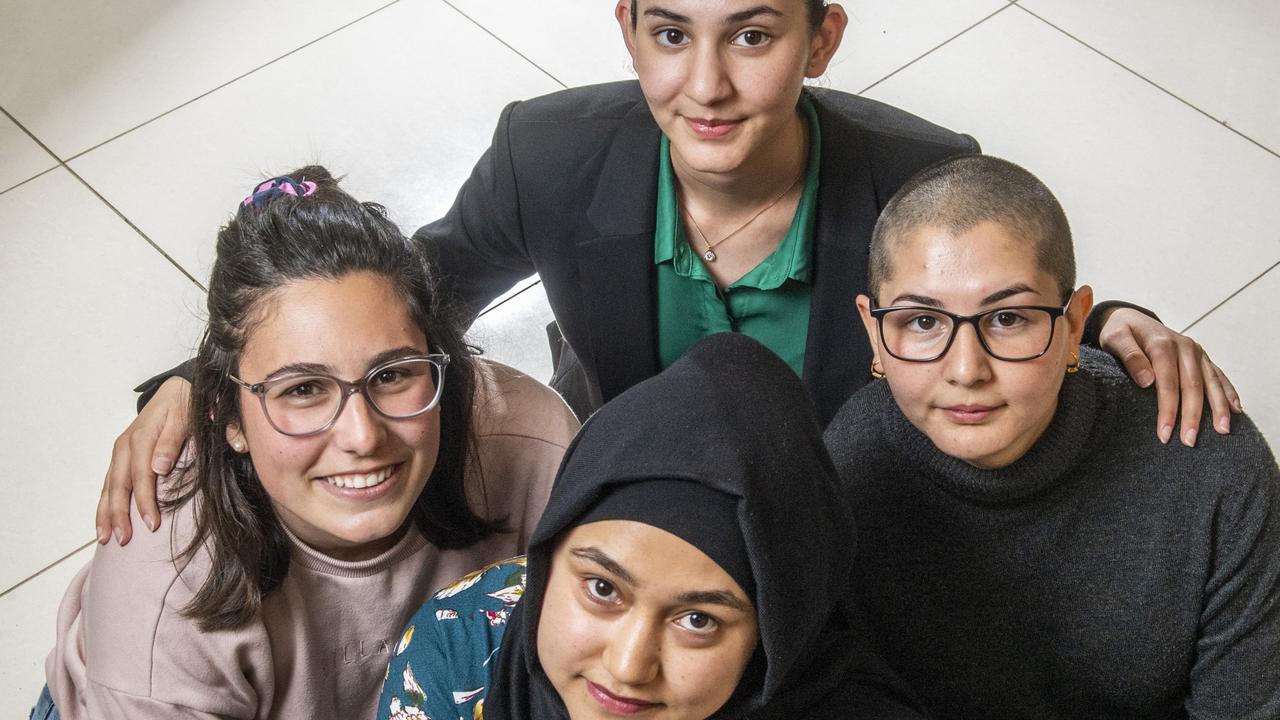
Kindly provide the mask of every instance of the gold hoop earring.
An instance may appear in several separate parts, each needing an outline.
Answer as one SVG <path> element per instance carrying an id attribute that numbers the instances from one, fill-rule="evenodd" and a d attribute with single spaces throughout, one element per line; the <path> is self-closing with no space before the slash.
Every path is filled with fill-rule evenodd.
<path id="1" fill-rule="evenodd" d="M 1067 375 L 1078 373 L 1080 369 L 1079 356 L 1075 351 L 1072 351 L 1071 356 L 1071 360 L 1066 367 L 1066 373 Z"/>
<path id="2" fill-rule="evenodd" d="M 873 359 L 870 370 L 870 376 L 874 379 L 884 379 L 886 375 L 882 368 L 878 367 L 879 359 Z"/>

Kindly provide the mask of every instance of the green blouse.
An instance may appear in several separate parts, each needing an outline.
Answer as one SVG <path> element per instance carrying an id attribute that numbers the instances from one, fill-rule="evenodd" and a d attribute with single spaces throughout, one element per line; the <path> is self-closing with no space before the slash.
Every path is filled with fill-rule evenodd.
<path id="1" fill-rule="evenodd" d="M 812 103 L 802 94 L 799 106 L 808 119 L 811 137 L 803 193 L 786 237 L 772 254 L 722 292 L 700 260 L 700 254 L 689 246 L 683 229 L 670 156 L 669 139 L 661 138 L 655 240 L 655 263 L 657 267 L 656 315 L 659 362 L 664 369 L 673 363 L 701 337 L 727 331 L 746 333 L 775 352 L 800 376 L 803 372 L 811 299 L 811 252 L 819 174 L 820 128 Z"/>

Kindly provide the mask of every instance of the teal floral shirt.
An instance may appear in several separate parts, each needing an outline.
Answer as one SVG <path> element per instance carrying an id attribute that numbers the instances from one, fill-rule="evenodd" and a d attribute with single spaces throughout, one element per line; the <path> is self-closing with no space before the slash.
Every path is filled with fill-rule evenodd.
<path id="1" fill-rule="evenodd" d="M 521 556 L 477 570 L 440 591 L 413 616 L 394 649 L 378 706 L 378 720 L 478 720 L 483 717 L 483 706 L 490 680 L 490 668 L 495 668 L 508 617 L 525 590 L 526 558 Z"/>

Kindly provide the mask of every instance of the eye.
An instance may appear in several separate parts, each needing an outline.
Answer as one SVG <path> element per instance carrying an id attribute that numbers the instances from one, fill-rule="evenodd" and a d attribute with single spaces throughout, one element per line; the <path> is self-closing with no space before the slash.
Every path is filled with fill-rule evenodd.
<path id="1" fill-rule="evenodd" d="M 923 330 L 932 330 L 936 325 L 936 318 L 929 316 L 919 316 L 911 320 L 912 325 L 918 329 Z"/>
<path id="2" fill-rule="evenodd" d="M 323 383 L 317 379 L 311 378 L 283 385 L 277 392 L 279 396 L 293 401 L 302 402 L 312 401 L 325 395 L 326 389 Z"/>
<path id="3" fill-rule="evenodd" d="M 708 614 L 694 611 L 678 617 L 675 621 L 676 625 L 689 632 L 700 635 L 708 635 L 715 632 L 719 627 L 719 622 L 712 616 Z"/>
<path id="4" fill-rule="evenodd" d="M 907 329 L 918 332 L 931 332 L 937 330 L 941 324 L 940 318 L 936 315 L 925 313 L 906 316 L 904 323 Z"/>
<path id="5" fill-rule="evenodd" d="M 392 367 L 383 369 L 374 374 L 370 380 L 370 386 L 387 386 L 394 385 L 405 380 L 409 374 L 404 368 Z"/>
<path id="6" fill-rule="evenodd" d="M 655 37 L 658 44 L 667 47 L 678 47 L 687 44 L 687 36 L 683 31 L 673 28 L 666 28 L 656 31 Z"/>
<path id="7" fill-rule="evenodd" d="M 610 582 L 602 578 L 586 578 L 584 582 L 584 590 L 590 599 L 596 602 L 604 604 L 613 604 L 618 602 L 618 593 L 616 587 Z"/>
<path id="8" fill-rule="evenodd" d="M 997 328 L 1006 329 L 1017 327 L 1026 322 L 1026 318 L 1017 312 L 1010 310 L 1003 310 L 996 313 L 992 316 L 992 325 Z"/>
<path id="9" fill-rule="evenodd" d="M 764 45 L 771 39 L 769 35 L 759 30 L 746 30 L 735 36 L 731 42 L 734 44 L 749 47 L 758 47 Z"/>

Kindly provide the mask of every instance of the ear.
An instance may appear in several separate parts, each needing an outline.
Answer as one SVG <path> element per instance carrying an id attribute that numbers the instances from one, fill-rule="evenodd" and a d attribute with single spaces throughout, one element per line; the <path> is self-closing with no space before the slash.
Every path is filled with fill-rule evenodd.
<path id="1" fill-rule="evenodd" d="M 841 5 L 833 4 L 826 7 L 826 14 L 822 23 L 812 37 L 809 61 L 805 74 L 809 78 L 817 78 L 824 74 L 841 43 L 844 32 L 848 24 L 848 17 Z"/>
<path id="2" fill-rule="evenodd" d="M 225 436 L 228 443 L 237 453 L 244 453 L 248 452 L 248 446 L 247 441 L 240 427 L 237 423 L 231 423 L 226 426 L 225 431 Z"/>
<path id="3" fill-rule="evenodd" d="M 1068 324 L 1068 336 L 1072 346 L 1078 347 L 1082 340 L 1086 321 L 1093 306 L 1093 291 L 1089 285 L 1082 285 L 1073 293 L 1064 317 Z"/>
<path id="4" fill-rule="evenodd" d="M 876 319 L 870 315 L 871 298 L 864 294 L 859 294 L 856 299 L 855 303 L 866 332 L 868 336 L 873 353 L 873 361 L 881 361 L 881 345 Z"/>
<path id="5" fill-rule="evenodd" d="M 618 0 L 614 10 L 615 17 L 623 36 L 624 42 L 631 57 L 634 64 L 635 59 L 635 31 L 633 28 L 631 18 L 632 7 L 634 0 Z"/>

